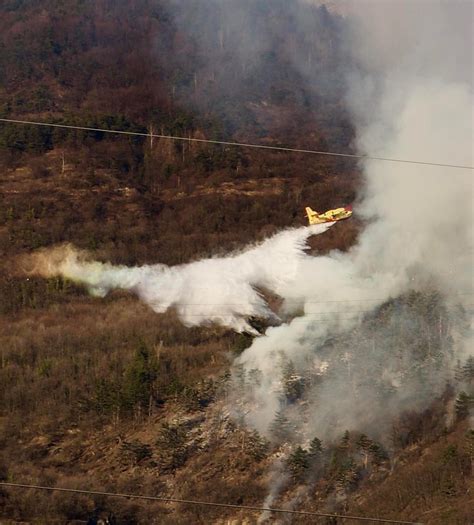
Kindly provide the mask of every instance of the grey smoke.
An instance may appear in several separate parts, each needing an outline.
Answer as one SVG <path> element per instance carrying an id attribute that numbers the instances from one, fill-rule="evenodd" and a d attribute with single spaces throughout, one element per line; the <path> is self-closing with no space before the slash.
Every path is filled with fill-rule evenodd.
<path id="1" fill-rule="evenodd" d="M 313 370 L 313 380 L 323 366 L 329 367 L 302 407 L 290 403 L 286 408 L 290 418 L 296 411 L 301 440 L 316 435 L 323 439 L 333 439 L 347 428 L 381 434 L 392 419 L 405 410 L 423 408 L 442 391 L 451 374 L 456 357 L 466 355 L 470 332 L 463 327 L 463 320 L 470 317 L 469 304 L 472 300 L 473 274 L 472 171 L 434 167 L 373 162 L 364 163 L 365 186 L 360 193 L 356 212 L 371 221 L 349 253 L 334 253 L 307 262 L 300 277 L 301 294 L 306 298 L 304 315 L 285 325 L 267 330 L 266 336 L 255 341 L 236 361 L 247 371 L 258 369 L 263 373 L 258 384 L 248 384 L 247 402 L 253 407 L 246 421 L 266 434 L 277 411 L 282 408 L 282 383 L 278 355 L 293 360 L 304 382 L 305 371 Z M 356 148 L 367 155 L 473 165 L 473 101 L 469 62 L 472 57 L 471 2 L 356 2 L 347 16 L 346 48 L 350 51 L 347 100 L 357 131 Z M 435 343 L 423 314 L 403 306 L 389 314 L 385 323 L 362 322 L 363 316 L 342 314 L 361 304 L 375 312 L 390 299 L 407 296 L 411 291 L 421 292 L 420 297 L 438 293 L 440 298 L 435 310 L 441 317 L 441 334 Z M 416 354 L 419 344 L 436 346 L 437 357 L 423 367 Z M 443 335 L 446 324 L 454 332 L 455 343 Z M 309 297 L 341 302 L 313 304 Z M 379 391 L 389 387 L 391 394 L 383 400 Z M 374 377 L 384 379 L 379 387 L 369 380 Z M 402 364 L 396 362 L 397 352 L 402 352 Z M 404 335 L 397 342 L 396 331 Z"/>
<path id="2" fill-rule="evenodd" d="M 272 315 L 257 287 L 266 287 L 282 297 L 285 314 L 298 315 L 293 321 L 269 329 L 235 360 L 248 378 L 246 394 L 235 399 L 235 407 L 244 409 L 247 423 L 267 435 L 276 412 L 283 409 L 296 428 L 295 442 L 303 442 L 315 436 L 330 440 L 348 428 L 380 433 L 403 410 L 424 408 L 444 387 L 456 358 L 472 354 L 472 326 L 467 326 L 473 286 L 472 171 L 370 161 L 361 166 L 366 179 L 354 211 L 369 221 L 357 244 L 346 253 L 334 251 L 325 256 L 309 257 L 302 252 L 308 235 L 322 232 L 324 228 L 305 228 L 282 232 L 261 245 L 240 253 L 175 267 L 161 265 L 132 268 L 89 262 L 72 250 L 43 253 L 39 271 L 46 275 L 61 274 L 84 283 L 98 296 L 118 287 L 132 291 L 159 313 L 173 307 L 188 326 L 212 322 L 251 332 L 247 317 Z M 345 49 L 346 106 L 350 109 L 357 133 L 355 144 L 356 150 L 367 155 L 473 165 L 473 87 L 468 65 L 472 55 L 470 24 L 472 3 L 413 0 L 409 2 L 368 2 L 346 3 L 345 18 L 333 17 L 322 10 L 317 23 L 335 27 L 340 33 L 340 50 Z M 227 0 L 219 5 L 222 24 L 211 33 L 241 58 L 243 71 L 261 66 L 261 55 L 276 45 L 275 36 L 250 17 L 253 8 L 265 9 L 265 2 Z M 281 363 L 291 361 L 295 368 L 294 381 L 300 381 L 306 391 L 305 403 L 284 401 Z M 291 31 L 304 36 L 312 33 L 300 1 L 277 3 L 285 11 L 294 6 Z M 300 56 L 297 44 L 287 58 L 311 89 L 316 68 L 308 67 L 308 55 Z M 196 30 L 196 20 L 177 20 L 183 30 Z M 429 361 L 419 359 L 420 344 Z M 432 302 L 427 311 L 423 302 L 427 296 Z M 274 27 L 290 31 L 283 21 Z M 438 317 L 428 322 L 428 311 Z M 415 293 L 414 308 L 408 298 Z"/>

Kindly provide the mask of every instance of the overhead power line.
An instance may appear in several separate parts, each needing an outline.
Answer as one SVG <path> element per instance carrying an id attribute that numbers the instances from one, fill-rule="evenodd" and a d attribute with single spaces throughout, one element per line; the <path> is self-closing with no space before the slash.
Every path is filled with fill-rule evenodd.
<path id="1" fill-rule="evenodd" d="M 309 154 L 347 158 L 390 162 L 443 167 L 450 168 L 474 170 L 474 166 L 461 165 L 445 163 L 440 163 L 408 159 L 404 159 L 381 157 L 324 151 L 308 149 L 279 146 L 273 146 L 258 144 L 195 138 L 160 134 L 98 128 L 61 124 L 13 119 L 0 118 L 1 122 L 68 129 L 134 136 L 153 138 L 158 138 L 177 141 L 203 143 L 239 147 Z"/>
<path id="2" fill-rule="evenodd" d="M 303 315 L 307 316 L 312 315 L 324 315 L 323 319 L 328 316 L 343 315 L 353 315 L 370 314 L 375 312 L 375 308 L 371 310 L 350 310 L 328 311 L 321 310 L 312 312 L 303 312 Z M 217 306 L 222 307 L 226 306 L 231 307 L 247 306 L 247 304 L 245 303 L 226 304 L 212 303 L 205 304 L 199 305 L 200 307 L 209 306 Z M 177 303 L 170 306 L 170 307 L 185 306 L 197 306 L 184 303 Z M 472 308 L 474 305 L 469 303 L 465 308 Z M 187 314 L 190 315 L 194 315 L 199 316 L 207 314 L 199 313 L 197 314 Z M 473 310 L 464 310 L 465 313 L 473 313 Z M 254 304 L 257 306 L 263 306 L 256 303 L 248 303 L 250 304 Z M 435 310 L 431 308 L 427 311 L 432 312 Z"/>
<path id="3" fill-rule="evenodd" d="M 12 488 L 18 488 L 49 491 L 55 491 L 69 493 L 75 493 L 102 496 L 115 497 L 144 500 L 149 501 L 157 501 L 165 503 L 176 503 L 212 507 L 229 508 L 252 511 L 299 515 L 318 517 L 324 517 L 344 519 L 349 519 L 368 522 L 413 525 L 423 525 L 418 522 L 395 520 L 388 519 L 346 515 L 315 512 L 311 511 L 302 511 L 286 509 L 233 504 L 209 502 L 204 501 L 143 495 L 84 490 L 59 487 L 52 487 L 27 484 L 0 482 L 0 486 Z"/>
<path id="4" fill-rule="evenodd" d="M 379 298 L 367 299 L 339 300 L 317 301 L 307 300 L 303 298 L 300 300 L 282 300 L 282 304 L 286 306 L 289 305 L 300 305 L 319 304 L 338 303 L 347 304 L 355 302 L 359 303 L 362 302 L 383 302 L 380 306 L 391 300 L 391 298 L 385 299 Z M 261 302 L 244 302 L 222 303 L 213 303 L 209 302 L 195 303 L 185 303 L 180 301 L 176 303 L 182 306 L 197 306 L 201 307 L 206 306 L 218 306 L 227 307 L 253 305 L 258 306 L 264 304 Z M 354 309 L 350 310 L 344 310 L 327 312 L 325 311 L 315 313 L 368 313 L 374 310 L 367 310 Z M 464 296 L 469 295 L 474 295 L 474 293 L 465 293 L 461 294 L 455 294 Z M 404 303 L 396 306 L 410 306 L 410 303 Z M 474 306 L 471 304 L 467 305 L 461 305 L 464 306 Z"/>

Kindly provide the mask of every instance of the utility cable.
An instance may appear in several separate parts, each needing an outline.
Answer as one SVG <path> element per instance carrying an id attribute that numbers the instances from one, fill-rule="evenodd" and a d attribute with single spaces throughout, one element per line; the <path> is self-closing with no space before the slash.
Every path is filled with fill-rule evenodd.
<path id="1" fill-rule="evenodd" d="M 102 496 L 115 497 L 153 501 L 157 501 L 165 503 L 177 503 L 212 507 L 229 508 L 262 512 L 268 512 L 319 517 L 324 517 L 355 520 L 371 522 L 411 525 L 423 525 L 417 522 L 355 516 L 336 514 L 323 513 L 311 511 L 302 511 L 286 509 L 232 504 L 211 502 L 165 497 L 131 494 L 96 491 L 58 487 L 53 487 L 16 483 L 0 482 L 0 486 L 12 488 L 19 488 L 48 491 L 55 491 L 69 493 L 75 493 Z"/>
<path id="2" fill-rule="evenodd" d="M 344 315 L 342 314 L 352 315 L 367 314 L 376 312 L 377 308 L 375 307 L 373 309 L 355 310 L 323 311 L 325 310 L 315 311 L 304 311 L 304 315 Z M 201 307 L 244 307 L 248 305 L 263 306 L 268 306 L 268 304 L 250 303 L 221 304 L 219 303 L 204 303 L 200 305 L 195 304 L 177 303 L 169 304 L 169 308 L 178 307 L 198 306 Z M 463 305 L 465 313 L 472 313 L 472 311 L 466 309 L 474 306 L 472 303 L 468 305 Z M 296 305 L 306 306 L 304 303 L 293 303 Z M 395 313 L 404 313 L 404 310 L 400 309 Z M 433 309 L 429 309 L 428 312 L 433 312 Z M 196 308 L 196 309 L 199 313 L 200 309 Z M 298 307 L 295 311 L 300 311 Z M 409 311 L 407 308 L 405 311 Z"/>
<path id="3" fill-rule="evenodd" d="M 380 306 L 387 304 L 390 305 L 392 304 L 387 302 L 391 299 L 379 299 L 375 298 L 371 299 L 358 299 L 317 301 L 305 300 L 303 297 L 300 301 L 294 300 L 290 301 L 282 300 L 282 305 L 300 305 L 319 304 L 338 303 L 347 304 L 355 302 L 379 302 L 384 301 Z M 263 304 L 259 302 L 213 303 L 208 302 L 204 303 L 185 303 L 178 301 L 180 302 L 174 303 L 183 306 L 217 306 L 228 307 L 237 306 L 254 305 L 259 306 Z M 359 310 L 355 309 L 353 310 L 346 310 L 326 312 L 324 311 L 315 313 L 361 313 L 373 311 L 374 310 Z M 407 307 L 411 306 L 409 303 L 401 303 L 394 306 Z M 455 294 L 464 296 L 469 295 L 474 295 L 474 293 Z M 472 304 L 462 306 L 473 306 Z"/>
<path id="4" fill-rule="evenodd" d="M 459 169 L 463 169 L 474 170 L 474 166 L 441 163 L 404 159 L 381 157 L 343 153 L 279 146 L 273 146 L 258 144 L 197 138 L 168 135 L 120 130 L 114 130 L 99 128 L 32 121 L 12 119 L 0 118 L 1 122 L 68 129 L 134 136 L 145 137 L 188 142 L 194 142 L 238 147 L 242 147 L 308 154 L 320 155 L 347 158 L 390 162 L 443 167 Z"/>

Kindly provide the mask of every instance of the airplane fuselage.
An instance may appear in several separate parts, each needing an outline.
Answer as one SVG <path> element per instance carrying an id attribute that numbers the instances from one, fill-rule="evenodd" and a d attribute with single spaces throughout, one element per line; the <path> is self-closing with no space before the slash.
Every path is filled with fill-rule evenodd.
<path id="1" fill-rule="evenodd" d="M 321 214 L 313 210 L 309 207 L 306 207 L 306 215 L 308 219 L 309 225 L 319 224 L 329 222 L 334 222 L 346 219 L 352 217 L 352 209 L 348 206 L 329 210 Z"/>

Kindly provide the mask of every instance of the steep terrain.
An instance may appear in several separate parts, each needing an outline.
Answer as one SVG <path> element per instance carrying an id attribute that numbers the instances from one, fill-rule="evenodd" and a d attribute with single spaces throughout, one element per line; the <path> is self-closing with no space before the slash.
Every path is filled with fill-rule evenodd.
<path id="1" fill-rule="evenodd" d="M 214 326 L 185 328 L 173 311 L 158 315 L 126 292 L 114 292 L 104 299 L 90 297 L 84 287 L 60 277 L 46 279 L 27 274 L 22 255 L 67 242 L 89 251 L 95 259 L 128 265 L 163 263 L 173 265 L 224 254 L 262 240 L 284 228 L 304 225 L 304 205 L 324 209 L 353 202 L 362 183 L 359 167 L 354 160 L 117 136 L 100 133 L 0 124 L 0 249 L 4 259 L 0 272 L 0 475 L 2 481 L 164 496 L 245 505 L 281 507 L 438 523 L 474 523 L 472 509 L 474 436 L 469 426 L 474 371 L 472 359 L 458 363 L 455 381 L 423 411 L 409 411 L 396 418 L 385 435 L 367 436 L 355 427 L 331 441 L 314 440 L 297 448 L 290 422 L 277 415 L 271 436 L 260 435 L 236 418 L 234 397 L 241 387 L 242 400 L 252 379 L 232 367 L 235 358 L 251 344 L 252 337 Z M 339 34 L 345 21 L 322 7 L 306 6 L 294 11 L 291 1 L 242 1 L 234 12 L 219 7 L 220 2 L 139 0 L 133 2 L 66 0 L 62 2 L 7 0 L 0 9 L 0 116 L 107 128 L 351 152 L 354 131 L 343 100 L 345 78 L 337 65 L 343 55 Z M 95 523 L 107 517 L 111 523 L 252 523 L 278 519 L 245 511 L 1 488 L 0 519 L 3 523 Z M 380 308 L 364 325 L 390 323 L 387 311 L 403 307 L 424 330 L 417 348 L 419 362 L 435 361 L 441 348 L 451 348 L 450 335 L 440 321 L 444 309 L 436 293 L 416 293 Z M 355 244 L 364 222 L 356 217 L 309 241 L 312 255 L 345 250 Z M 289 362 L 281 365 L 286 401 L 304 410 L 307 390 L 318 381 L 317 374 L 303 379 Z M 350 332 L 326 345 L 340 348 L 360 335 Z M 262 290 L 276 311 L 282 301 Z M 253 325 L 263 332 L 266 322 L 252 318 Z M 400 329 L 399 346 L 411 335 Z M 369 370 L 366 379 L 375 382 L 377 371 Z M 295 522 L 314 523 L 313 519 L 298 517 Z M 243 41 L 255 44 L 249 49 L 236 44 Z M 249 34 L 238 33 L 244 20 Z"/>

